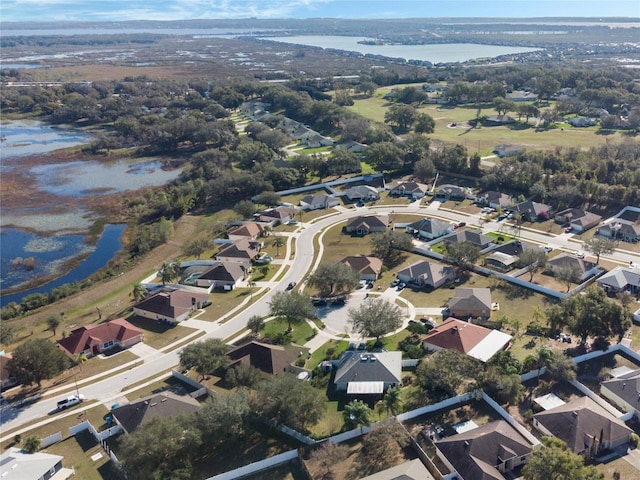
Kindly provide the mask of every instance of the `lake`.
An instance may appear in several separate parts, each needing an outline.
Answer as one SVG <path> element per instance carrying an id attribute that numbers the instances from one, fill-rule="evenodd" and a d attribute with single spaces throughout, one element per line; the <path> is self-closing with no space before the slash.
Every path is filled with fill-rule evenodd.
<path id="1" fill-rule="evenodd" d="M 161 162 L 155 158 L 142 158 L 130 159 L 98 157 L 75 161 L 61 160 L 56 163 L 37 164 L 25 158 L 29 156 L 46 154 L 56 150 L 86 144 L 92 140 L 92 135 L 66 126 L 52 126 L 40 121 L 23 120 L 4 122 L 0 126 L 2 157 L 0 171 L 8 186 L 13 175 L 27 174 L 33 181 L 32 198 L 38 200 L 26 205 L 15 202 L 13 208 L 3 207 L 0 222 L 0 289 L 16 288 L 38 278 L 63 275 L 45 285 L 18 294 L 0 297 L 1 304 L 16 301 L 31 293 L 44 292 L 66 283 L 82 280 L 106 265 L 123 246 L 119 239 L 126 225 L 108 225 L 95 247 L 86 243 L 86 234 L 99 216 L 84 203 L 94 197 L 165 184 L 180 175 L 181 169 L 163 170 Z M 66 274 L 61 267 L 70 260 L 91 253 L 84 261 Z M 33 268 L 28 268 L 15 259 L 28 259 L 32 257 L 34 261 Z"/>
<path id="2" fill-rule="evenodd" d="M 504 55 L 533 52 L 541 50 L 537 48 L 517 47 L 477 44 L 460 44 L 456 43 L 448 44 L 412 45 L 360 45 L 357 41 L 372 40 L 362 37 L 334 36 L 308 36 L 271 37 L 260 37 L 264 39 L 285 43 L 314 46 L 318 47 L 358 52 L 362 54 L 368 54 L 379 55 L 392 58 L 403 58 L 407 60 L 417 60 L 435 63 L 461 62 L 481 58 L 492 58 Z"/>
<path id="3" fill-rule="evenodd" d="M 1 287 L 5 289 L 11 288 L 43 275 L 55 275 L 64 262 L 80 254 L 92 251 L 90 255 L 67 273 L 46 284 L 14 294 L 0 296 L 0 304 L 4 306 L 11 302 L 19 302 L 27 295 L 35 293 L 48 293 L 51 289 L 65 284 L 83 280 L 106 265 L 117 253 L 123 246 L 120 239 L 125 228 L 126 224 L 110 224 L 105 226 L 104 231 L 94 248 L 84 243 L 84 236 L 78 235 L 71 235 L 43 237 L 19 230 L 13 229 L 2 229 L 0 236 L 1 265 L 3 276 Z M 26 258 L 36 256 L 35 269 L 30 272 L 23 267 L 14 268 L 10 262 L 17 257 Z M 8 236 L 12 236 L 12 241 L 6 241 Z"/>

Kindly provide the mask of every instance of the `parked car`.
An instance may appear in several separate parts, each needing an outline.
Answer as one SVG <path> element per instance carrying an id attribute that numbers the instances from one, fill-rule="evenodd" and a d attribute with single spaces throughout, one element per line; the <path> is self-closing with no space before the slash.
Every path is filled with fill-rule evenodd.
<path id="1" fill-rule="evenodd" d="M 397 285 L 397 290 L 399 291 L 403 290 L 406 286 L 407 285 L 403 282 L 402 282 Z"/>
<path id="2" fill-rule="evenodd" d="M 294 220 L 289 220 L 288 222 L 288 226 L 289 225 L 293 226 L 298 225 L 298 221 Z"/>
<path id="3" fill-rule="evenodd" d="M 497 221 L 501 221 L 507 218 L 507 214 L 503 214 L 505 213 L 498 215 L 497 220 Z"/>
<path id="4" fill-rule="evenodd" d="M 56 407 L 60 410 L 65 410 L 65 409 L 73 406 L 78 405 L 84 401 L 86 397 L 82 394 L 77 395 L 73 395 L 69 396 L 65 399 L 58 402 Z"/>
<path id="5" fill-rule="evenodd" d="M 566 227 L 564 230 L 565 233 L 570 233 L 573 229 L 573 227 L 569 226 L 570 227 Z"/>
<path id="6" fill-rule="evenodd" d="M 393 288 L 397 286 L 400 282 L 400 280 L 396 279 L 391 282 L 390 287 Z"/>
<path id="7" fill-rule="evenodd" d="M 572 341 L 570 336 L 564 333 L 561 333 L 557 335 L 555 339 L 564 343 L 571 343 Z"/>

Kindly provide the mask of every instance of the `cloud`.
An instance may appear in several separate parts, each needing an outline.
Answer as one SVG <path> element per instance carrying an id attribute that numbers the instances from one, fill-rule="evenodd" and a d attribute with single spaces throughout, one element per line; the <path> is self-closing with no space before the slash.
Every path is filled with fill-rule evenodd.
<path id="1" fill-rule="evenodd" d="M 3 0 L 3 21 L 44 21 L 77 20 L 115 21 L 134 20 L 181 20 L 198 18 L 219 19 L 244 18 L 254 17 L 259 18 L 285 18 L 304 11 L 314 12 L 319 6 L 337 2 L 334 0 L 167 0 L 158 0 L 154 2 L 146 0 L 105 0 L 88 2 L 84 0 Z"/>

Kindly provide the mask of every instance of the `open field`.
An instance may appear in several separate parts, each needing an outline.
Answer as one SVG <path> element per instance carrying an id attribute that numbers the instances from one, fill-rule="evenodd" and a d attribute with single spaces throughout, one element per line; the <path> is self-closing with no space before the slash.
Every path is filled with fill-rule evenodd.
<path id="1" fill-rule="evenodd" d="M 132 315 L 126 319 L 133 325 L 143 330 L 145 335 L 144 342 L 149 346 L 156 349 L 160 349 L 169 345 L 179 340 L 196 331 L 195 329 L 190 328 L 179 325 L 173 326 L 160 322 L 135 315 Z"/>
<path id="2" fill-rule="evenodd" d="M 433 140 L 445 143 L 453 143 L 466 146 L 470 152 L 477 152 L 483 155 L 490 155 L 497 144 L 518 144 L 530 149 L 547 150 L 555 149 L 558 145 L 585 149 L 610 142 L 623 140 L 626 136 L 618 132 L 603 135 L 593 129 L 575 128 L 564 124 L 555 128 L 537 131 L 534 125 L 526 125 L 519 123 L 509 126 L 481 127 L 477 128 L 449 127 L 452 123 L 463 124 L 476 118 L 477 106 L 444 107 L 440 105 L 425 105 L 418 110 L 432 116 L 436 123 L 434 134 L 429 135 Z M 354 105 L 348 108 L 371 120 L 383 123 L 385 113 L 391 103 L 381 97 L 387 92 L 380 89 L 374 96 L 364 99 L 356 99 Z M 498 113 L 492 108 L 483 108 L 480 114 L 490 116 Z M 552 104 L 546 108 L 553 108 Z"/>

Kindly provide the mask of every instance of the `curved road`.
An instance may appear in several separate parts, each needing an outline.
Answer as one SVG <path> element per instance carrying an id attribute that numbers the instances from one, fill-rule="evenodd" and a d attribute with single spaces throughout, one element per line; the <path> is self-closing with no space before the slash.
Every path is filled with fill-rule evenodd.
<path id="1" fill-rule="evenodd" d="M 467 215 L 453 211 L 437 209 L 439 203 L 433 202 L 429 207 L 421 206 L 419 201 L 408 205 L 398 205 L 375 208 L 359 208 L 341 211 L 336 214 L 317 220 L 313 223 L 304 223 L 302 231 L 297 235 L 295 249 L 295 258 L 287 272 L 277 285 L 247 308 L 222 324 L 215 324 L 212 330 L 197 340 L 204 340 L 210 338 L 229 338 L 246 327 L 249 318 L 254 315 L 266 316 L 269 312 L 269 303 L 274 293 L 287 285 L 290 281 L 299 281 L 312 266 L 314 255 L 314 238 L 322 229 L 355 216 L 373 213 L 415 213 L 437 217 L 456 222 L 464 221 L 471 225 L 479 225 L 480 215 Z M 83 407 L 64 413 L 56 413 L 56 402 L 72 392 L 61 395 L 53 395 L 19 409 L 13 408 L 2 412 L 2 431 L 7 431 L 24 425 L 38 419 L 44 424 L 50 421 L 49 416 L 55 413 L 55 419 L 65 415 L 78 415 L 81 411 L 93 407 L 92 402 L 96 400 L 100 403 L 109 406 L 128 392 L 122 390 L 128 386 L 146 381 L 175 367 L 179 362 L 180 348 L 169 353 L 156 355 L 144 360 L 144 364 L 96 382 L 82 386 L 82 392 L 88 400 Z M 557 248 L 572 251 L 580 248 L 581 244 L 569 240 L 570 235 L 566 234 L 551 236 L 542 232 L 522 229 L 520 236 L 524 239 Z M 630 252 L 615 252 L 614 255 L 601 258 L 627 264 L 631 261 L 637 262 L 638 256 Z M 498 231 L 502 228 L 507 234 L 511 229 L 506 229 L 504 223 L 488 222 L 482 226 L 484 231 Z M 14 433 L 0 439 L 4 441 L 13 437 Z M 37 424 L 28 426 L 33 429 Z"/>

